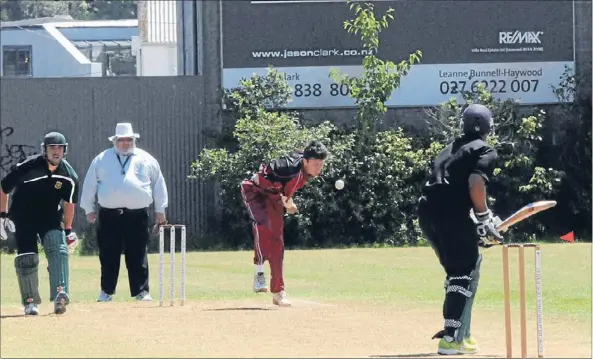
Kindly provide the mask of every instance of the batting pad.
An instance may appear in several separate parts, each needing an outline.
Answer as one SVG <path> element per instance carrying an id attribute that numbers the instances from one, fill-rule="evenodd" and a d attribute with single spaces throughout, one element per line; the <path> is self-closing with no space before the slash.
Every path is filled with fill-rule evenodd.
<path id="1" fill-rule="evenodd" d="M 58 288 L 61 287 L 64 292 L 69 293 L 69 258 L 65 235 L 63 231 L 59 230 L 50 230 L 44 235 L 42 243 L 48 260 L 48 265 L 50 281 L 50 301 L 54 300 L 58 292 Z"/>
<path id="2" fill-rule="evenodd" d="M 39 286 L 38 273 L 39 259 L 38 254 L 30 252 L 32 253 L 24 253 L 16 256 L 14 262 L 21 296 L 23 305 L 28 304 L 28 300 L 32 299 L 34 304 L 41 304 L 41 298 L 38 290 Z"/>
<path id="3" fill-rule="evenodd" d="M 469 288 L 468 290 L 473 294 L 467 300 L 460 320 L 462 324 L 461 328 L 457 333 L 457 340 L 459 341 L 464 338 L 468 338 L 471 334 L 471 321 L 472 309 L 475 296 L 478 288 L 480 269 L 482 258 L 482 254 L 479 254 L 478 260 L 477 260 L 475 268 L 470 275 L 471 279 Z"/>

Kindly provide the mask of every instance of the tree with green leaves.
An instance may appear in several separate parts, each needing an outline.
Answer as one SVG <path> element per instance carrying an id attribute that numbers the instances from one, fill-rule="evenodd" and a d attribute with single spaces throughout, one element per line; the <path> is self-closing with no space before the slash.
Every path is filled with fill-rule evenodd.
<path id="1" fill-rule="evenodd" d="M 395 89 L 400 86 L 401 80 L 409 71 L 412 65 L 419 62 L 423 53 L 419 50 L 409 55 L 408 59 L 395 64 L 393 61 L 381 59 L 378 55 L 380 46 L 379 39 L 380 32 L 389 27 L 389 20 L 394 20 L 394 11 L 391 7 L 379 19 L 374 12 L 374 4 L 369 2 L 364 3 L 348 0 L 349 7 L 355 13 L 355 18 L 344 22 L 344 29 L 350 34 L 359 34 L 363 46 L 370 54 L 364 57 L 363 64 L 363 74 L 359 77 L 355 77 L 344 74 L 333 68 L 330 77 L 338 83 L 347 85 L 358 109 L 356 116 L 356 122 L 362 135 L 363 143 L 368 143 L 376 129 L 387 109 L 385 103 L 392 95 Z"/>
<path id="2" fill-rule="evenodd" d="M 71 5 L 71 1 L 33 1 L 23 0 L 19 1 L 7 0 L 0 0 L 0 12 L 2 21 L 12 21 L 44 17 L 53 17 L 59 15 L 69 15 L 69 8 Z"/>

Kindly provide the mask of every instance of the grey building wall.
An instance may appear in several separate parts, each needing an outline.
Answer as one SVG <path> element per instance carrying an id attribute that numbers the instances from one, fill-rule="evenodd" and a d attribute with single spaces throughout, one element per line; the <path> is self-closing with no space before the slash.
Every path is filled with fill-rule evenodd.
<path id="1" fill-rule="evenodd" d="M 213 124 L 204 115 L 204 106 L 201 76 L 183 77 L 108 78 L 60 79 L 5 79 L 1 81 L 1 101 L 0 178 L 4 177 L 11 166 L 27 155 L 39 153 L 41 140 L 44 134 L 53 130 L 61 131 L 68 137 L 69 151 L 67 158 L 79 175 L 82 186 L 88 167 L 93 158 L 102 151 L 112 146 L 107 137 L 114 134 L 116 122 L 131 122 L 136 132 L 140 134 L 138 146 L 148 151 L 159 161 L 168 187 L 170 203 L 168 211 L 169 223 L 179 223 L 188 225 L 188 236 L 204 230 L 211 212 L 209 204 L 215 202 L 213 187 L 201 182 L 187 180 L 191 162 L 197 158 L 204 145 L 205 134 Z M 79 209 L 76 214 L 75 229 L 81 230 L 87 227 L 83 211 Z"/>

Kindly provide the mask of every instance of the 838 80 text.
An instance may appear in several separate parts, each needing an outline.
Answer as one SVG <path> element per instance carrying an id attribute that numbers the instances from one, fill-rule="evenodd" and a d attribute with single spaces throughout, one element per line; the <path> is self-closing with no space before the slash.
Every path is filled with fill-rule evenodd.
<path id="1" fill-rule="evenodd" d="M 313 84 L 308 84 L 306 83 L 302 84 L 301 83 L 293 85 L 294 91 L 294 97 L 317 97 L 322 96 L 323 92 L 323 88 L 321 84 L 317 83 Z M 348 85 L 332 83 L 328 86 L 330 87 L 325 89 L 331 96 L 348 96 L 350 93 Z"/>
<path id="2" fill-rule="evenodd" d="M 540 81 L 536 79 L 530 79 L 518 80 L 516 79 L 511 81 L 503 80 L 486 80 L 464 81 L 463 80 L 457 81 L 444 81 L 440 83 L 440 92 L 443 94 L 457 94 L 465 92 L 469 92 L 476 93 L 479 85 L 483 85 L 486 90 L 492 93 L 504 93 L 511 92 L 515 93 L 520 92 L 526 93 L 529 92 L 536 92 Z"/>

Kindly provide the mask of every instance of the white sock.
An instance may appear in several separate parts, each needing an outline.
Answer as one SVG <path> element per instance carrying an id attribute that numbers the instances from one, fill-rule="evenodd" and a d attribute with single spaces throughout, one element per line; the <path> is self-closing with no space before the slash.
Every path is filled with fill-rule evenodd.
<path id="1" fill-rule="evenodd" d="M 263 265 L 258 265 L 254 266 L 256 267 L 256 273 L 263 273 L 264 271 Z"/>

